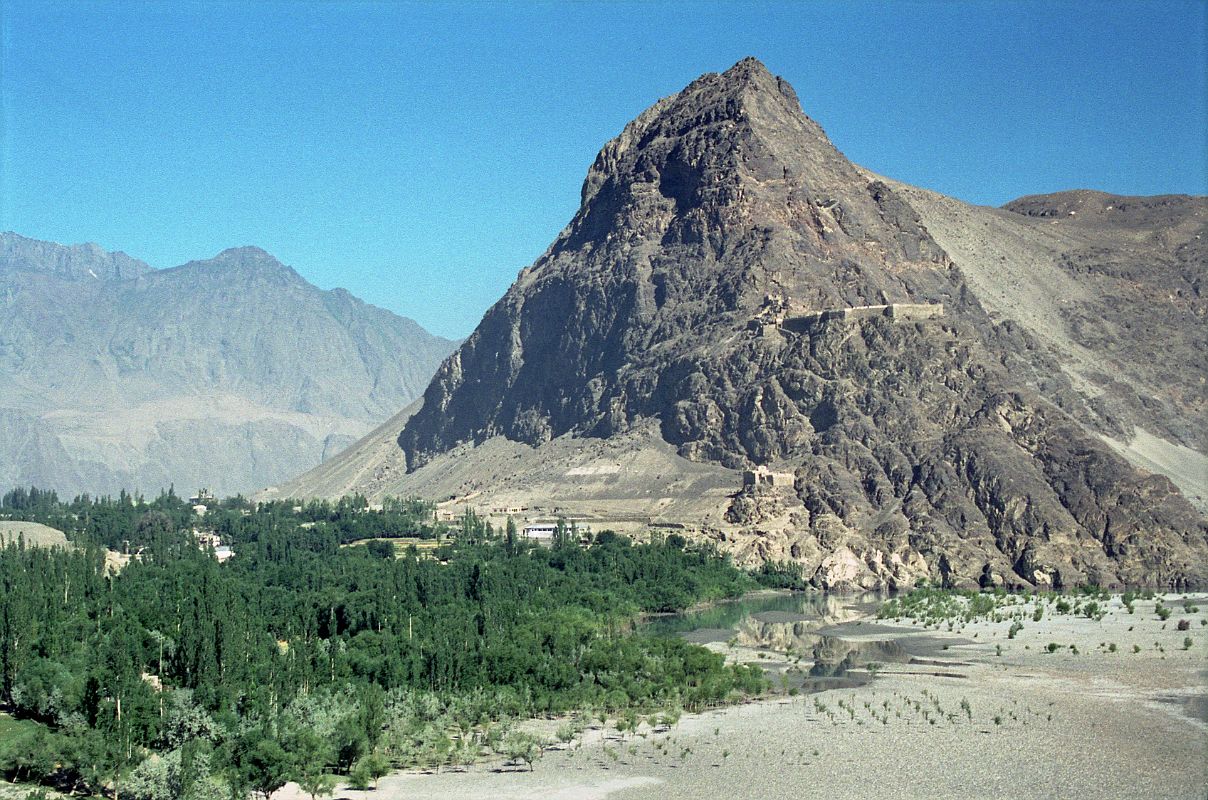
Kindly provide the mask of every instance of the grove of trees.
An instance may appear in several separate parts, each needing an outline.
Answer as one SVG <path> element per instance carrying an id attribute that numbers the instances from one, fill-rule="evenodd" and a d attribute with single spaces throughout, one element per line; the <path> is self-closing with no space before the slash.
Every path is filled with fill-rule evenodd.
<path id="1" fill-rule="evenodd" d="M 722 657 L 676 637 L 647 635 L 637 623 L 643 614 L 679 610 L 695 603 L 738 595 L 756 583 L 713 550 L 675 539 L 639 544 L 605 531 L 587 548 L 565 535 L 552 548 L 533 545 L 470 516 L 452 528 L 435 523 L 430 504 L 398 500 L 372 511 L 362 497 L 329 502 L 252 504 L 237 497 L 208 511 L 204 524 L 233 544 L 237 556 L 223 564 L 196 545 L 189 529 L 199 523 L 190 506 L 170 491 L 151 501 L 131 496 L 63 502 L 47 491 L 17 490 L 0 497 L 0 518 L 40 521 L 67 532 L 72 549 L 41 549 L 14 542 L 0 551 L 0 709 L 0 773 L 8 778 L 155 800 L 271 795 L 289 779 L 317 798 L 332 791 L 334 776 L 369 784 L 393 767 L 462 765 L 490 751 L 531 763 L 536 746 L 513 723 L 530 717 L 689 710 L 765 689 L 758 669 L 724 664 Z M 442 545 L 427 553 L 349 543 L 403 537 L 439 539 Z M 106 567 L 105 547 L 140 553 L 118 573 Z"/>

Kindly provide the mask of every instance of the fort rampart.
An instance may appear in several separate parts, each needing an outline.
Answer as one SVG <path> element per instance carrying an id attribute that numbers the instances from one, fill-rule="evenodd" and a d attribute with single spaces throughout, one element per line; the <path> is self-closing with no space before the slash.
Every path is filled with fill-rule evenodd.
<path id="1" fill-rule="evenodd" d="M 836 320 L 844 322 L 885 316 L 895 320 L 922 320 L 931 319 L 944 315 L 943 303 L 925 304 L 898 304 L 873 305 L 824 310 L 816 312 L 786 316 L 780 322 L 779 328 L 792 332 L 803 332 L 818 323 Z"/>

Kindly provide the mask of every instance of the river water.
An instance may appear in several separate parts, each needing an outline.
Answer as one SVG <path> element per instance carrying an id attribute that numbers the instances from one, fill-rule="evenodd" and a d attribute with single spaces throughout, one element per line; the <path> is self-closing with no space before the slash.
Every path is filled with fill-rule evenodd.
<path id="1" fill-rule="evenodd" d="M 883 597 L 876 595 L 834 595 L 823 593 L 785 593 L 761 593 L 697 610 L 654 618 L 645 624 L 645 630 L 660 635 L 675 635 L 763 667 L 776 685 L 785 690 L 814 691 L 862 686 L 872 680 L 877 672 L 891 668 L 896 664 L 925 663 L 944 646 L 936 639 L 923 633 L 903 632 L 877 625 L 870 620 Z"/>

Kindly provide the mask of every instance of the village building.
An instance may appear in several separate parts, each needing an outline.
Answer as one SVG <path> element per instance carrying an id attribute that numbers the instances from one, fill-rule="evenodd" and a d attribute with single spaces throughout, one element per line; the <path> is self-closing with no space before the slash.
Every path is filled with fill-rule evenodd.
<path id="1" fill-rule="evenodd" d="M 192 534 L 199 549 L 203 550 L 212 549 L 217 560 L 221 563 L 232 558 L 235 554 L 233 548 L 228 545 L 224 545 L 220 536 L 216 532 L 193 529 Z"/>
<path id="2" fill-rule="evenodd" d="M 520 534 L 522 538 L 544 544 L 552 544 L 559 526 L 558 522 L 538 522 L 525 525 L 521 530 Z M 564 521 L 560 524 L 564 526 L 568 539 L 582 546 L 590 544 L 592 535 L 590 527 L 581 526 L 571 521 Z"/>
<path id="3" fill-rule="evenodd" d="M 555 533 L 558 527 L 556 523 L 533 523 L 525 526 L 522 530 L 521 535 L 523 538 L 541 543 L 547 543 L 552 542 Z"/>
<path id="4" fill-rule="evenodd" d="M 221 538 L 218 534 L 211 531 L 204 531 L 193 529 L 193 536 L 199 547 L 203 549 L 208 547 L 217 548 L 222 544 Z"/>
<path id="5" fill-rule="evenodd" d="M 199 490 L 197 494 L 189 499 L 190 504 L 195 506 L 200 505 L 206 506 L 215 504 L 217 499 L 208 489 L 203 488 Z"/>

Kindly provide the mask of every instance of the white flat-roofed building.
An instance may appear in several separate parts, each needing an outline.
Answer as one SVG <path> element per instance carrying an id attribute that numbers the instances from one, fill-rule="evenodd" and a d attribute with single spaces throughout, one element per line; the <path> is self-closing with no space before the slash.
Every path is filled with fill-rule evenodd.
<path id="1" fill-rule="evenodd" d="M 557 527 L 557 523 L 533 523 L 525 526 L 522 530 L 522 538 L 540 542 L 552 542 Z"/>

